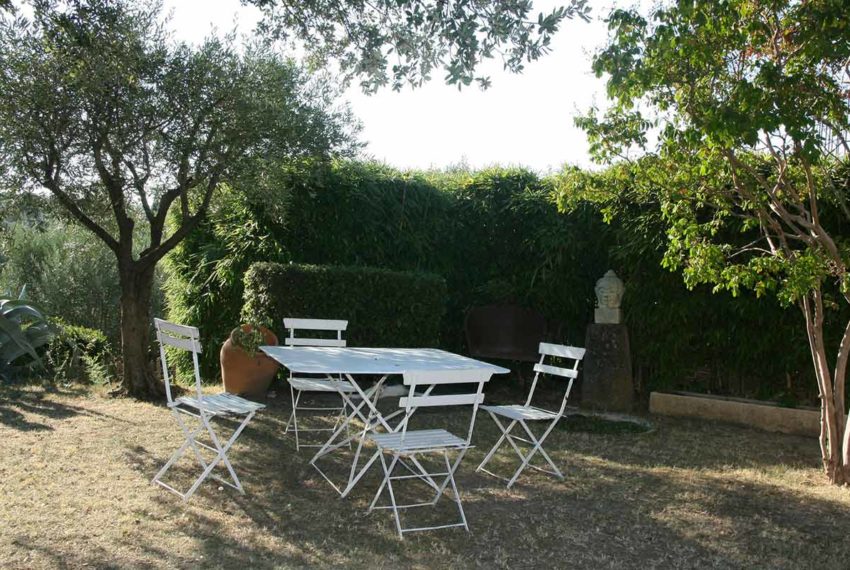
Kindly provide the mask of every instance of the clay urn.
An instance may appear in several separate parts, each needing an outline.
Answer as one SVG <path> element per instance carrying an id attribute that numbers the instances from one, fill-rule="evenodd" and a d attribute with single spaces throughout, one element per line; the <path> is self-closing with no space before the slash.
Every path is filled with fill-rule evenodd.
<path id="1" fill-rule="evenodd" d="M 233 330 L 223 345 L 220 352 L 221 373 L 225 391 L 229 393 L 250 397 L 264 397 L 279 365 L 276 361 L 257 349 L 258 346 L 277 345 L 278 340 L 275 334 L 265 327 L 244 324 Z M 256 329 L 262 334 L 262 341 L 259 336 L 252 334 Z"/>

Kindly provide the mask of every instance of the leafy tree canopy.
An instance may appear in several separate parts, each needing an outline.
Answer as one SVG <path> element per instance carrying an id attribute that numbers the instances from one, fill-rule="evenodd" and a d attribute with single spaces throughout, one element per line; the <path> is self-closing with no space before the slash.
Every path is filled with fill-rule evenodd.
<path id="1" fill-rule="evenodd" d="M 587 0 L 570 0 L 567 5 L 533 17 L 531 0 L 353 0 L 241 0 L 262 8 L 266 16 L 258 29 L 269 37 L 300 40 L 318 65 L 335 59 L 348 78 L 358 76 L 363 90 L 370 93 L 390 83 L 395 91 L 407 84 L 418 86 L 429 80 L 435 69 L 442 68 L 447 82 L 461 87 L 476 82 L 483 88 L 490 86 L 490 78 L 476 74 L 476 68 L 485 59 L 500 57 L 505 68 L 513 72 L 520 72 L 526 63 L 548 52 L 551 40 L 565 18 L 589 19 Z"/>
<path id="2" fill-rule="evenodd" d="M 672 267 L 683 267 L 688 283 L 712 282 L 736 292 L 742 286 L 761 291 L 778 287 L 785 302 L 798 301 L 826 271 L 829 258 L 850 259 L 842 244 L 825 238 L 823 231 L 813 236 L 812 221 L 824 223 L 835 232 L 838 220 L 819 217 L 818 201 L 832 203 L 846 214 L 846 175 L 837 156 L 846 153 L 850 110 L 850 31 L 843 2 L 830 0 L 810 2 L 740 2 L 681 2 L 656 10 L 648 20 L 634 11 L 615 10 L 608 19 L 613 39 L 594 59 L 595 73 L 608 76 L 607 88 L 612 104 L 603 117 L 596 109 L 576 122 L 587 130 L 593 155 L 603 163 L 633 157 L 635 151 L 648 154 L 633 164 L 637 186 L 663 199 L 662 205 L 670 223 L 667 263 Z"/>
<path id="3" fill-rule="evenodd" d="M 352 150 L 352 123 L 347 109 L 336 107 L 337 86 L 311 74 L 270 47 L 249 45 L 240 50 L 230 39 L 209 38 L 196 48 L 175 41 L 166 30 L 159 2 L 120 0 L 32 0 L 32 18 L 17 14 L 0 15 L 0 184 L 2 192 L 49 191 L 73 217 L 107 245 L 116 255 L 122 287 L 122 344 L 126 389 L 140 395 L 153 390 L 152 376 L 146 372 L 151 287 L 155 265 L 199 224 L 218 185 L 250 176 L 261 185 L 263 170 L 258 163 L 302 156 L 327 156 Z M 137 225 L 147 228 L 146 239 L 137 242 Z M 180 212 L 176 224 L 166 224 L 170 212 Z"/>
<path id="4" fill-rule="evenodd" d="M 648 194 L 656 196 L 668 225 L 666 265 L 683 270 L 687 284 L 711 283 L 736 293 L 744 287 L 762 293 L 775 290 L 783 302 L 798 304 L 802 309 L 823 405 L 821 445 L 825 470 L 834 483 L 850 481 L 850 429 L 846 430 L 844 381 L 850 349 L 850 321 L 838 343 L 826 335 L 827 308 L 850 305 L 850 243 L 845 236 L 850 217 L 846 156 L 850 155 L 850 23 L 845 0 L 735 0 L 715 1 L 681 0 L 658 5 L 647 18 L 633 10 L 613 10 L 608 20 L 611 38 L 592 63 L 598 76 L 606 75 L 610 107 L 603 115 L 594 109 L 576 122 L 587 130 L 595 158 L 607 163 L 631 158 L 635 149 L 645 156 L 632 164 L 628 176 Z"/>

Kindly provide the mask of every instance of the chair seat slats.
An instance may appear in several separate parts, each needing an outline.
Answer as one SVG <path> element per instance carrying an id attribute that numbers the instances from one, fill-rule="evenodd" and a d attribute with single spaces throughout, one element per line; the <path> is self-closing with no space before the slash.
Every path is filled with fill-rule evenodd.
<path id="1" fill-rule="evenodd" d="M 515 420 L 538 421 L 551 420 L 559 416 L 557 413 L 529 406 L 515 405 L 492 406 L 482 405 L 481 408 L 495 414 Z"/>
<path id="2" fill-rule="evenodd" d="M 236 414 L 243 415 L 255 412 L 266 407 L 265 405 L 245 399 L 235 395 L 226 393 L 204 396 L 200 399 L 186 396 L 175 399 L 175 403 L 179 405 L 184 405 L 213 414 Z"/>
<path id="3" fill-rule="evenodd" d="M 386 433 L 369 435 L 369 439 L 375 442 L 380 448 L 395 451 L 410 451 L 420 449 L 445 448 L 460 448 L 468 446 L 465 440 L 443 429 L 436 429 L 432 430 L 410 430 L 405 433 Z"/>

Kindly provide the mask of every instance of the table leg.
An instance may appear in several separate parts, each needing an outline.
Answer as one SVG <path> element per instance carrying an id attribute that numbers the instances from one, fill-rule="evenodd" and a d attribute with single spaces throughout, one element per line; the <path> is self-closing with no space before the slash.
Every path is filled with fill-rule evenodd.
<path id="1" fill-rule="evenodd" d="M 391 428 L 387 420 L 399 414 L 395 413 L 386 418 L 382 416 L 376 405 L 382 387 L 389 375 L 384 375 L 377 383 L 365 392 L 349 373 L 345 375 L 361 398 L 361 402 L 357 405 L 352 401 L 348 394 L 342 391 L 339 392 L 344 401 L 352 407 L 353 412 L 349 414 L 328 440 L 309 462 L 344 498 L 374 461 L 377 456 L 371 458 L 361 471 L 357 474 L 357 467 L 365 438 L 365 434 L 372 429 L 382 426 L 391 431 Z M 358 438 L 358 444 L 346 487 L 341 491 L 316 464 L 317 460 L 339 448 L 347 445 L 353 438 Z M 342 441 L 336 442 L 342 431 L 348 427 L 353 419 L 358 416 L 364 423 L 364 428 L 359 435 L 349 436 Z M 365 406 L 368 410 L 368 416 L 364 416 L 361 410 Z"/>

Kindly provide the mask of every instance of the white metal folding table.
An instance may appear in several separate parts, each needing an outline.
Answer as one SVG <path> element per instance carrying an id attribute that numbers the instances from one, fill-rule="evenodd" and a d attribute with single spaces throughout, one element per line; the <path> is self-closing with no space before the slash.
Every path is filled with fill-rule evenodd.
<path id="1" fill-rule="evenodd" d="M 399 409 L 384 417 L 377 408 L 377 399 L 384 384 L 389 376 L 416 370 L 433 371 L 467 369 L 487 369 L 496 374 L 509 373 L 508 369 L 438 349 L 306 347 L 288 346 L 264 346 L 260 349 L 295 374 L 320 374 L 332 378 L 343 375 L 351 382 L 361 402 L 352 401 L 351 394 L 339 393 L 352 411 L 310 461 L 311 465 L 345 498 L 377 458 L 374 454 L 362 467 L 358 467 L 365 431 L 382 427 L 388 431 L 393 431 L 393 427 L 387 422 L 404 411 Z M 355 438 L 359 439 L 346 486 L 341 490 L 316 464 L 317 460 L 348 444 Z M 367 427 L 357 435 L 349 436 L 347 431 L 350 422 L 358 417 Z M 380 380 L 365 391 L 356 378 L 365 376 L 380 376 Z"/>

